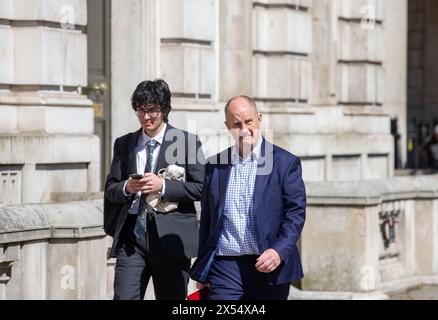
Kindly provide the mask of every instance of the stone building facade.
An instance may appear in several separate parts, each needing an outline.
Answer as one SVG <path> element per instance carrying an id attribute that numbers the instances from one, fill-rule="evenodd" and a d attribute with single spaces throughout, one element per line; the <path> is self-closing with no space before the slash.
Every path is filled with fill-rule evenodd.
<path id="1" fill-rule="evenodd" d="M 81 92 L 81 88 L 87 86 L 87 36 L 84 31 L 87 23 L 86 1 L 11 1 L 7 0 L 0 3 L 0 173 L 1 179 L 0 204 L 49 202 L 52 192 L 86 192 L 99 191 L 99 139 L 94 135 L 93 112 L 90 101 Z M 60 19 L 74 11 L 75 24 L 70 26 Z"/>
<path id="2" fill-rule="evenodd" d="M 432 240 L 437 234 L 436 178 L 424 179 L 394 178 L 395 147 L 390 120 L 398 118 L 400 162 L 406 163 L 408 115 L 427 116 L 433 113 L 436 67 L 430 62 L 433 56 L 434 19 L 438 6 L 434 1 L 380 0 L 1 0 L 0 10 L 0 298 L 78 299 L 111 297 L 114 261 L 105 259 L 104 252 L 110 243 L 101 230 L 101 189 L 111 158 L 111 145 L 117 137 L 138 128 L 137 120 L 130 107 L 130 96 L 137 84 L 144 79 L 165 78 L 173 93 L 170 121 L 174 125 L 200 135 L 207 156 L 231 144 L 223 123 L 223 106 L 230 97 L 240 94 L 254 96 L 264 117 L 264 128 L 268 139 L 300 156 L 309 195 L 308 221 L 301 242 L 305 278 L 301 284 L 303 292 L 292 292 L 293 298 L 330 297 L 352 298 L 369 296 L 381 298 L 396 287 L 438 282 L 436 246 Z M 388 239 L 388 219 L 397 219 L 398 225 Z M 364 268 L 372 268 L 372 281 L 364 277 Z M 45 204 L 84 199 L 88 202 Z M 322 228 L 328 220 L 334 223 L 331 228 Z M 345 246 L 343 239 L 354 240 Z"/>
<path id="3" fill-rule="evenodd" d="M 227 146 L 222 110 L 225 101 L 239 93 L 255 97 L 264 116 L 268 136 L 276 143 L 302 157 L 305 181 L 332 181 L 361 180 L 394 176 L 394 145 L 390 130 L 390 117 L 396 115 L 400 118 L 402 138 L 406 141 L 406 125 L 407 1 L 323 0 L 252 1 L 248 0 L 61 0 L 3 0 L 0 5 L 0 168 L 2 178 L 0 204 L 50 202 L 54 193 L 99 192 L 111 158 L 111 145 L 115 138 L 138 127 L 137 121 L 129 106 L 130 95 L 139 81 L 160 77 L 168 80 L 173 94 L 173 110 L 169 120 L 175 125 L 201 134 L 207 155 Z"/>

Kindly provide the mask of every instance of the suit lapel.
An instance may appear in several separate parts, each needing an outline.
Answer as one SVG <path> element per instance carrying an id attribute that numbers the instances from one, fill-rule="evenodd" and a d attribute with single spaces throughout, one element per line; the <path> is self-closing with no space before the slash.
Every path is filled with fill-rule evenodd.
<path id="1" fill-rule="evenodd" d="M 171 125 L 167 123 L 167 125 L 163 140 L 160 149 L 156 166 L 155 167 L 154 173 L 157 174 L 160 169 L 165 168 L 170 164 L 166 162 L 165 155 L 165 154 L 168 147 L 173 143 L 173 139 L 170 138 L 175 135 L 173 135 L 169 136 L 169 130 L 175 129 Z"/>
<path id="2" fill-rule="evenodd" d="M 232 167 L 231 160 L 231 156 L 232 148 L 229 148 L 224 152 L 228 152 L 227 157 L 227 163 L 221 163 L 219 166 L 219 202 L 218 209 L 219 215 L 222 215 L 225 203 L 226 194 L 230 175 Z M 218 164 L 221 160 L 221 156 L 219 154 Z"/>
<path id="3" fill-rule="evenodd" d="M 260 201 L 264 198 L 265 190 L 270 180 L 271 175 L 273 168 L 273 145 L 266 141 L 264 137 L 261 145 L 260 156 L 258 160 L 258 164 L 257 173 L 254 190 L 253 204 L 254 212 L 256 212 L 257 208 L 260 204 Z"/>
<path id="4" fill-rule="evenodd" d="M 129 141 L 129 147 L 128 145 L 129 154 L 128 159 L 129 157 L 129 174 L 138 172 L 137 169 L 136 152 L 136 148 L 139 136 L 141 135 L 142 129 L 139 130 L 133 134 Z"/>

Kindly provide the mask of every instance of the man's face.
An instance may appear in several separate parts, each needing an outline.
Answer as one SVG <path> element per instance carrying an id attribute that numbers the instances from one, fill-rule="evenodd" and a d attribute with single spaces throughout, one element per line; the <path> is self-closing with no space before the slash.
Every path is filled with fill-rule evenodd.
<path id="1" fill-rule="evenodd" d="M 151 105 L 144 105 L 136 109 L 136 113 L 140 123 L 142 127 L 145 132 L 155 132 L 164 122 L 164 115 L 160 107 L 161 106 L 149 104 Z"/>
<path id="2" fill-rule="evenodd" d="M 260 130 L 262 122 L 262 115 L 258 113 L 253 106 L 243 98 L 236 98 L 228 107 L 225 124 L 235 140 L 238 144 L 241 151 L 250 147 L 250 151 L 255 146 L 258 141 L 260 134 Z"/>

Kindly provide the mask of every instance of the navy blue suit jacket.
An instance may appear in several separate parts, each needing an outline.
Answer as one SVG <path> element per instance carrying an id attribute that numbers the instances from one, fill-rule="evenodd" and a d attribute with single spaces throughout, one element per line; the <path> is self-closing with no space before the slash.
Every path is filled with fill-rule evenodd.
<path id="1" fill-rule="evenodd" d="M 283 149 L 270 143 L 263 139 L 257 172 L 254 194 L 254 210 L 256 225 L 256 237 L 260 254 L 269 248 L 275 249 L 283 259 L 281 265 L 269 275 L 269 282 L 274 285 L 290 283 L 303 277 L 303 273 L 299 253 L 296 245 L 305 222 L 306 192 L 302 177 L 301 163 L 298 157 Z M 198 255 L 190 273 L 191 278 L 199 282 L 208 282 L 205 277 L 209 263 L 216 248 L 223 224 L 223 214 L 226 192 L 231 169 L 231 155 L 232 147 L 210 158 L 206 166 L 201 202 L 201 214 Z"/>

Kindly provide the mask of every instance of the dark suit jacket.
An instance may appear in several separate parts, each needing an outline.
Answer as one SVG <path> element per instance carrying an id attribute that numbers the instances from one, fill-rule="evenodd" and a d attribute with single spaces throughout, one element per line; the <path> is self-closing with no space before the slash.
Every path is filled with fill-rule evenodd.
<path id="1" fill-rule="evenodd" d="M 275 249 L 284 261 L 275 271 L 269 274 L 269 280 L 272 285 L 290 283 L 303 277 L 302 267 L 298 250 L 296 244 L 300 236 L 305 220 L 306 197 L 301 168 L 300 159 L 287 151 L 270 143 L 263 139 L 257 172 L 254 194 L 254 210 L 256 225 L 256 237 L 260 254 L 269 248 Z M 201 277 L 211 261 L 211 257 L 215 250 L 222 230 L 224 205 L 228 182 L 231 170 L 231 147 L 223 152 L 209 159 L 207 165 L 202 194 L 200 231 L 198 257 L 191 269 L 190 278 L 200 282 L 209 282 Z"/>
<path id="2" fill-rule="evenodd" d="M 196 257 L 198 243 L 198 226 L 194 201 L 200 200 L 204 170 L 205 161 L 200 142 L 197 136 L 175 128 L 168 124 L 159 153 L 155 173 L 173 163 L 186 169 L 186 182 L 166 180 L 165 193 L 163 197 L 165 201 L 178 201 L 179 205 L 176 210 L 165 214 L 154 213 L 158 232 L 163 249 L 172 257 L 176 259 Z M 110 171 L 106 179 L 104 201 L 104 228 L 106 233 L 113 237 L 113 245 L 109 257 L 115 257 L 119 243 L 122 229 L 135 196 L 125 197 L 123 193 L 123 187 L 130 174 L 137 172 L 136 165 L 136 155 L 135 148 L 142 129 L 116 139 L 114 146 L 114 153 Z"/>

